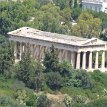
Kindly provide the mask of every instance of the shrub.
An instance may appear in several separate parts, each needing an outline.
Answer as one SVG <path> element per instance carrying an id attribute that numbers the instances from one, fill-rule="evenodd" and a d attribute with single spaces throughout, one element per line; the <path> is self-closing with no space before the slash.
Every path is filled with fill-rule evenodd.
<path id="1" fill-rule="evenodd" d="M 26 104 L 28 106 L 35 106 L 37 103 L 37 96 L 34 94 L 30 94 L 27 99 Z"/>
<path id="2" fill-rule="evenodd" d="M 68 77 L 71 70 L 72 70 L 72 66 L 71 63 L 70 63 L 66 61 L 62 62 L 59 64 L 59 70 L 60 74 L 64 77 L 67 76 Z"/>
<path id="3" fill-rule="evenodd" d="M 94 72 L 92 73 L 90 73 L 93 80 L 97 83 L 99 83 L 104 86 L 107 87 L 107 74 L 106 73 L 102 73 L 102 72 L 98 70 L 94 70 Z"/>
<path id="4" fill-rule="evenodd" d="M 0 105 L 2 106 L 6 106 L 10 104 L 10 99 L 12 99 L 8 96 L 3 95 L 1 96 L 0 94 Z"/>
<path id="5" fill-rule="evenodd" d="M 60 89 L 62 85 L 62 79 L 61 75 L 57 72 L 49 72 L 51 73 L 47 73 L 46 76 L 46 82 L 49 87 L 54 90 Z"/>
<path id="6" fill-rule="evenodd" d="M 105 99 L 100 99 L 95 101 L 88 104 L 87 105 L 86 107 L 107 107 L 107 98 Z M 85 107 L 85 106 L 84 105 L 84 107 Z"/>
<path id="7" fill-rule="evenodd" d="M 18 103 L 19 102 L 14 101 L 16 100 L 11 97 L 6 95 L 0 95 L 0 107 L 20 107 Z"/>
<path id="8" fill-rule="evenodd" d="M 16 93 L 15 97 L 16 99 L 20 104 L 21 105 L 26 105 L 27 97 L 28 99 L 27 92 L 24 90 L 18 90 Z"/>
<path id="9" fill-rule="evenodd" d="M 77 74 L 76 79 L 80 80 L 81 82 L 80 88 L 81 87 L 86 88 L 90 88 L 90 90 L 93 86 L 94 85 L 89 74 L 85 71 L 83 70 L 79 71 L 76 72 L 78 72 L 78 76 Z"/>
<path id="10" fill-rule="evenodd" d="M 87 98 L 83 96 L 79 95 L 77 95 L 73 97 L 73 101 L 77 103 L 85 103 L 87 100 Z"/>
<path id="11" fill-rule="evenodd" d="M 93 87 L 93 83 L 91 77 L 90 76 L 86 71 L 82 70 L 72 70 L 70 73 L 70 74 L 67 80 L 64 85 L 66 87 L 79 87 L 91 89 Z"/>
<path id="12" fill-rule="evenodd" d="M 73 103 L 73 100 L 70 96 L 66 95 L 65 96 L 63 101 L 66 106 L 67 107 L 72 107 Z"/>
<path id="13" fill-rule="evenodd" d="M 51 107 L 51 102 L 47 97 L 46 95 L 42 94 L 38 96 L 37 101 L 37 107 Z"/>

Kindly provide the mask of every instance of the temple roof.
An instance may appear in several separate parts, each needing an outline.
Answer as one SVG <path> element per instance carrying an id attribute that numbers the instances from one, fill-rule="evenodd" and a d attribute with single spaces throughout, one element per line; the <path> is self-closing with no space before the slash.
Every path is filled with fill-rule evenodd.
<path id="1" fill-rule="evenodd" d="M 93 45 L 97 44 L 96 45 L 100 44 L 104 44 L 107 43 L 103 41 L 96 38 L 92 38 L 90 39 L 79 37 L 67 35 L 62 34 L 54 33 L 43 31 L 36 29 L 28 27 L 23 27 L 18 29 L 13 31 L 12 31 L 7 34 L 11 35 L 16 36 L 29 38 L 42 40 L 47 41 L 61 43 L 72 45 L 80 46 L 89 45 Z"/>

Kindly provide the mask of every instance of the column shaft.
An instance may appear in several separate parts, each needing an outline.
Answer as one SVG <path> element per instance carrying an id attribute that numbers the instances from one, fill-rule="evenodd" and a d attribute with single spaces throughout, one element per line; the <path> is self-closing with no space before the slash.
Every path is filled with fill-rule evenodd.
<path id="1" fill-rule="evenodd" d="M 98 51 L 96 51 L 96 55 L 95 62 L 95 69 L 98 69 Z"/>
<path id="2" fill-rule="evenodd" d="M 92 67 L 92 52 L 90 50 L 89 59 L 89 68 L 91 71 Z"/>
<path id="3" fill-rule="evenodd" d="M 30 44 L 31 53 L 31 57 L 33 57 L 33 44 Z"/>
<path id="4" fill-rule="evenodd" d="M 80 69 L 80 52 L 78 52 L 77 55 L 76 67 L 76 69 Z"/>
<path id="5" fill-rule="evenodd" d="M 59 50 L 58 55 L 58 56 L 60 63 L 62 60 L 62 50 L 59 49 L 58 52 Z"/>
<path id="6" fill-rule="evenodd" d="M 86 69 L 86 52 L 83 52 L 83 56 L 82 65 L 82 69 Z"/>
<path id="7" fill-rule="evenodd" d="M 19 55 L 20 59 L 21 60 L 23 48 L 22 45 L 21 41 L 20 44 L 20 57 Z"/>
<path id="8" fill-rule="evenodd" d="M 16 60 L 17 58 L 17 42 L 14 42 L 14 56 Z"/>
<path id="9" fill-rule="evenodd" d="M 68 58 L 68 51 L 66 49 L 65 54 L 65 59 L 67 62 Z"/>
<path id="10" fill-rule="evenodd" d="M 105 67 L 105 51 L 103 51 L 102 54 L 102 69 L 106 68 Z"/>

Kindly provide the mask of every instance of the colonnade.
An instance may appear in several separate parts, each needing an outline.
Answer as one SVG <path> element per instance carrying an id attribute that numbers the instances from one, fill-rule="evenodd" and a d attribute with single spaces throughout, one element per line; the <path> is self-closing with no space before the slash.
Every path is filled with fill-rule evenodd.
<path id="1" fill-rule="evenodd" d="M 74 52 L 70 50 L 70 51 L 62 49 L 57 48 L 56 51 L 57 49 L 59 61 L 67 60 L 68 61 L 72 64 L 74 68 L 79 69 L 86 69 L 90 70 L 95 69 L 99 69 L 99 65 L 98 61 L 99 57 L 99 51 L 96 51 L 95 60 L 94 64 L 93 62 L 93 53 L 92 51 L 84 52 Z M 50 50 L 50 47 L 40 45 L 30 44 L 29 45 L 32 57 L 35 59 L 40 59 L 41 61 L 44 57 L 45 51 Z M 19 42 L 15 42 L 14 53 L 15 59 L 21 60 L 22 53 L 25 52 L 28 47 L 27 48 L 28 43 Z M 104 69 L 105 69 L 105 50 L 102 50 L 102 55 L 101 68 Z"/>
<path id="2" fill-rule="evenodd" d="M 44 58 L 45 52 L 46 51 L 50 51 L 50 47 L 39 45 L 25 43 L 17 42 L 15 42 L 14 53 L 15 59 L 21 60 L 22 55 L 23 51 L 24 53 L 28 47 L 27 46 L 28 44 L 30 48 L 31 56 L 35 59 L 43 60 L 42 59 Z M 56 51 L 57 49 L 57 53 L 59 60 L 60 61 L 65 60 L 69 60 L 69 62 L 71 58 L 70 57 L 72 56 L 68 55 L 69 53 L 69 52 L 63 49 L 58 49 L 57 47 Z"/>
<path id="3" fill-rule="evenodd" d="M 76 65 L 76 69 L 89 69 L 90 70 L 95 69 L 99 69 L 99 51 L 95 51 L 95 61 L 93 64 L 93 58 L 92 60 L 93 52 L 91 51 L 87 51 L 89 52 L 77 52 Z M 101 67 L 101 69 L 105 69 L 105 50 L 102 50 L 101 63 L 100 69 Z M 88 57 L 88 61 L 87 59 Z"/>

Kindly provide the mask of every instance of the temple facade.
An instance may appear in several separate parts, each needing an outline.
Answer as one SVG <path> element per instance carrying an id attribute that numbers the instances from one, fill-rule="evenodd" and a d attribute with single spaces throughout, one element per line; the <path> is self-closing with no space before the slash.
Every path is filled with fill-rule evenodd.
<path id="1" fill-rule="evenodd" d="M 9 37 L 9 40 L 14 42 L 14 54 L 16 61 L 22 60 L 21 59 L 22 53 L 26 50 L 27 46 L 27 44 L 29 44 L 32 57 L 35 59 L 41 59 L 41 61 L 44 57 L 44 52 L 50 49 L 50 48 L 53 44 L 56 50 L 57 50 L 58 54 L 59 61 L 69 61 L 75 69 L 85 69 L 89 71 L 94 71 L 92 70 L 98 69 L 104 72 L 106 71 L 105 56 L 105 55 L 107 48 L 107 42 L 101 40 L 97 38 L 92 38 L 90 39 L 73 36 L 66 35 L 54 33 L 42 31 L 35 29 L 27 27 L 22 27 L 22 28 L 12 31 L 8 33 Z M 99 64 L 99 57 L 101 61 Z M 94 59 L 93 57 L 94 55 Z"/>

